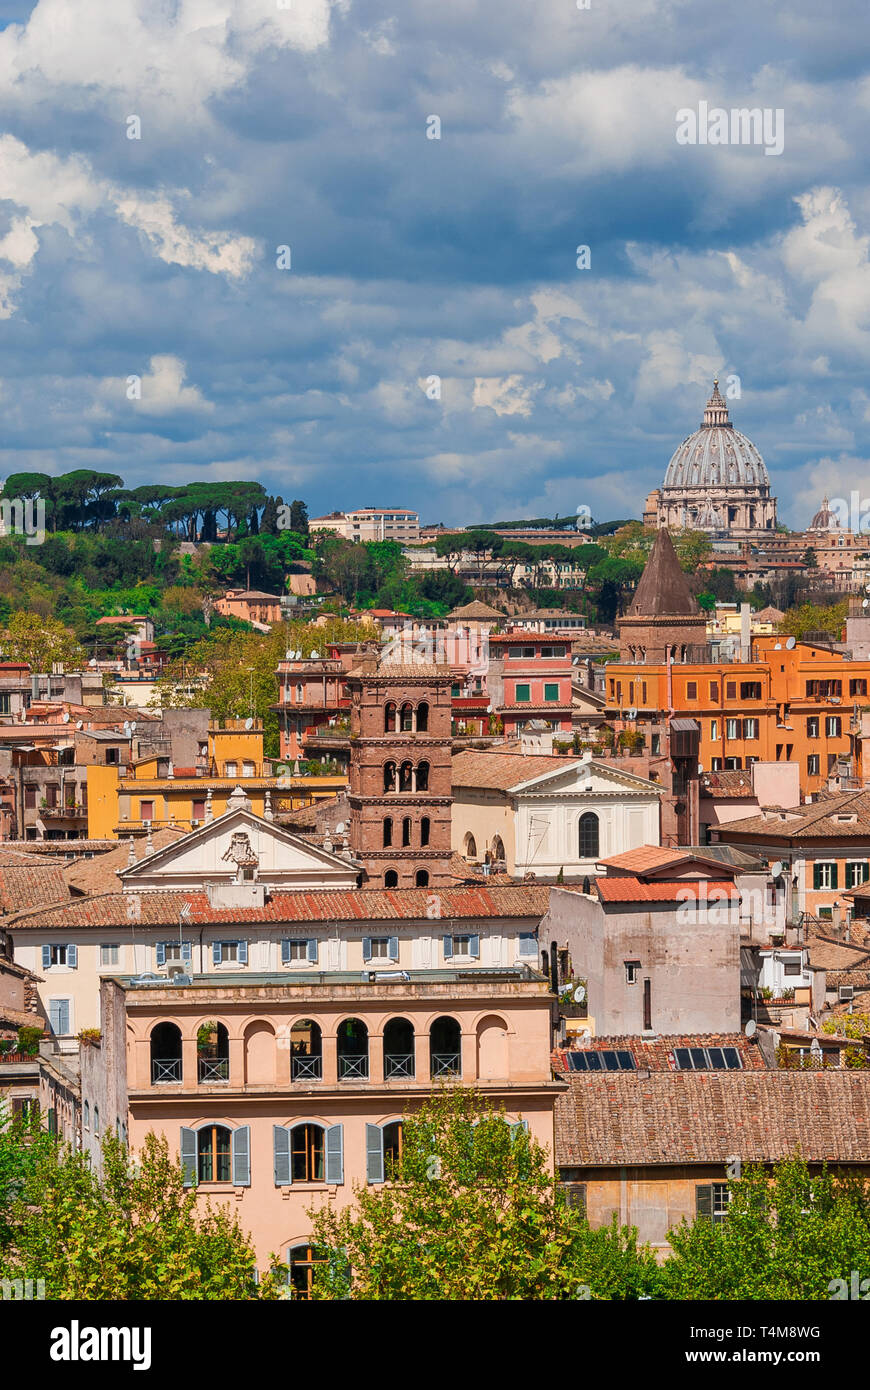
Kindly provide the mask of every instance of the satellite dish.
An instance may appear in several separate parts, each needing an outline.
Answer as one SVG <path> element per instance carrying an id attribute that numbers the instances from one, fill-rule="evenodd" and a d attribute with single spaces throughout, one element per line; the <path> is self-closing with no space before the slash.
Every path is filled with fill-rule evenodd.
<path id="1" fill-rule="evenodd" d="M 335 833 L 338 835 L 345 833 L 345 823 L 342 821 L 337 824 L 335 828 Z"/>
<path id="2" fill-rule="evenodd" d="M 245 721 L 245 726 L 246 730 L 250 730 L 253 726 L 254 721 L 252 717 L 248 717 Z"/>
<path id="3" fill-rule="evenodd" d="M 864 598 L 862 601 L 862 607 L 866 609 L 870 604 L 870 599 Z"/>
<path id="4" fill-rule="evenodd" d="M 795 648 L 796 644 L 796 640 L 794 636 L 788 637 L 785 645 L 787 650 L 791 650 Z"/>
<path id="5" fill-rule="evenodd" d="M 774 650 L 781 650 L 782 648 L 782 644 L 778 642 L 774 645 Z"/>
<path id="6" fill-rule="evenodd" d="M 70 722 L 71 717 L 69 711 L 64 711 L 62 715 L 62 722 L 66 723 Z"/>
<path id="7" fill-rule="evenodd" d="M 83 727 L 83 721 L 81 720 L 77 720 L 76 723 L 76 728 L 80 731 Z"/>
<path id="8" fill-rule="evenodd" d="M 318 654 L 316 649 L 312 649 L 309 654 L 311 659 L 317 659 Z"/>
<path id="9" fill-rule="evenodd" d="M 781 861 L 777 861 L 772 865 L 770 870 L 771 874 L 774 878 L 780 877 L 783 871 L 783 865 Z"/>
<path id="10" fill-rule="evenodd" d="M 757 1025 L 755 1019 L 749 1019 L 746 1024 L 744 1030 L 745 1036 L 748 1038 L 752 1038 L 755 1034 L 757 1030 Z"/>
<path id="11" fill-rule="evenodd" d="M 130 723 L 130 729 L 131 733 L 135 731 L 137 726 L 136 722 L 135 721 Z"/>
<path id="12" fill-rule="evenodd" d="M 704 772 L 704 766 L 703 764 L 699 762 L 698 765 L 698 773 L 701 774 Z"/>
<path id="13" fill-rule="evenodd" d="M 576 1004 L 581 1004 L 585 1001 L 586 995 L 586 986 L 581 984 L 575 989 L 573 997 Z"/>

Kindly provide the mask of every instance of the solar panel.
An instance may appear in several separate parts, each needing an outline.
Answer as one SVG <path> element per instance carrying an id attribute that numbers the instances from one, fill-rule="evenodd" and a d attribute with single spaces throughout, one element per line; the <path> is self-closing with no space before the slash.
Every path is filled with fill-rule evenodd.
<path id="1" fill-rule="evenodd" d="M 601 1054 L 603 1058 L 605 1067 L 608 1072 L 612 1072 L 620 1070 L 619 1060 L 615 1051 L 605 1050 Z"/>
<path id="2" fill-rule="evenodd" d="M 569 1052 L 567 1056 L 570 1069 L 574 1071 L 586 1071 L 586 1054 L 581 1052 Z"/>
<path id="3" fill-rule="evenodd" d="M 694 1069 L 699 1070 L 706 1070 L 708 1065 L 706 1056 L 703 1048 L 692 1048 L 689 1049 Z"/>
<path id="4" fill-rule="evenodd" d="M 689 1048 L 676 1048 L 674 1053 L 677 1068 L 681 1070 L 692 1070 L 692 1065 Z"/>
<path id="5" fill-rule="evenodd" d="M 633 1054 L 629 1051 L 619 1050 L 617 1054 L 621 1070 L 635 1070 L 635 1060 Z"/>
<path id="6" fill-rule="evenodd" d="M 726 1064 L 724 1056 L 723 1049 L 716 1047 L 712 1047 L 706 1050 L 710 1066 L 715 1069 L 724 1069 Z"/>
<path id="7" fill-rule="evenodd" d="M 602 1071 L 603 1069 L 601 1054 L 597 1052 L 591 1052 L 587 1054 L 587 1070 L 592 1071 Z"/>
<path id="8" fill-rule="evenodd" d="M 727 1069 L 742 1069 L 742 1061 L 736 1048 L 724 1048 L 725 1065 Z"/>

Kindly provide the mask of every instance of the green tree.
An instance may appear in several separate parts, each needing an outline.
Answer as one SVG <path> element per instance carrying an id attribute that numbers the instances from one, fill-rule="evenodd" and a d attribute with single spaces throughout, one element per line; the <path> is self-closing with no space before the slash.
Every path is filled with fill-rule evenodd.
<path id="1" fill-rule="evenodd" d="M 636 1299 L 655 1286 L 658 1274 L 650 1251 L 636 1248 L 635 1232 L 615 1226 L 592 1232 L 579 1210 L 567 1206 L 549 1171 L 546 1154 L 520 1124 L 512 1125 L 473 1091 L 456 1088 L 437 1095 L 404 1122 L 402 1154 L 382 1185 L 356 1188 L 356 1206 L 338 1212 L 328 1205 L 312 1210 L 313 1242 L 322 1260 L 315 1277 L 314 1298 L 376 1300 Z"/>
<path id="2" fill-rule="evenodd" d="M 290 530 L 298 533 L 305 537 L 309 535 L 309 521 L 308 510 L 305 502 L 295 498 L 290 505 Z"/>
<path id="3" fill-rule="evenodd" d="M 27 663 L 33 672 L 45 673 L 51 671 L 52 663 L 59 662 L 73 666 L 82 661 L 83 653 L 73 633 L 55 618 L 20 611 L 12 614 L 2 638 L 3 651 L 10 660 Z"/>
<path id="4" fill-rule="evenodd" d="M 117 1300 L 254 1300 L 261 1296 L 254 1279 L 255 1258 L 252 1246 L 239 1227 L 236 1215 L 198 1204 L 195 1189 L 184 1188 L 181 1166 L 170 1158 L 166 1139 L 148 1134 L 133 1164 L 123 1146 L 111 1136 L 103 1142 L 103 1179 L 92 1169 L 87 1155 L 56 1142 L 40 1142 L 33 1157 L 19 1158 L 16 1194 L 4 1213 L 8 1234 L 0 1256 L 3 1278 L 44 1280 L 48 1299 Z"/>
<path id="5" fill-rule="evenodd" d="M 779 633 L 800 639 L 811 633 L 824 632 L 835 640 L 839 639 L 846 619 L 848 608 L 848 601 L 844 600 L 835 604 L 823 606 L 807 603 L 788 609 L 779 625 Z"/>
<path id="6" fill-rule="evenodd" d="M 840 1278 L 848 1282 L 854 1269 L 870 1275 L 870 1188 L 865 1178 L 826 1169 L 812 1176 L 804 1160 L 796 1157 L 776 1163 L 771 1175 L 762 1166 L 747 1165 L 740 1178 L 729 1182 L 730 1202 L 724 1220 L 715 1224 L 708 1216 L 699 1216 L 691 1223 L 684 1221 L 667 1235 L 673 1252 L 662 1269 L 662 1293 L 669 1299 L 829 1300 L 832 1296 L 831 1282 Z"/>

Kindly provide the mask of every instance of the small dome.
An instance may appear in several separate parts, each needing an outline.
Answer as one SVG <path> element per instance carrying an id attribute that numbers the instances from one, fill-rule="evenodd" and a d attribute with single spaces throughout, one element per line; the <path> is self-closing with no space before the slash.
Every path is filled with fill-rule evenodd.
<path id="1" fill-rule="evenodd" d="M 663 489 L 691 489 L 760 487 L 769 490 L 769 476 L 760 453 L 747 437 L 735 429 L 729 418 L 727 403 L 718 390 L 718 381 L 714 379 L 714 389 L 706 407 L 701 427 L 686 439 L 673 454 L 667 469 Z"/>
<path id="2" fill-rule="evenodd" d="M 808 529 L 812 531 L 832 531 L 842 529 L 839 518 L 829 507 L 829 499 L 824 497 L 821 508 L 814 516 Z"/>

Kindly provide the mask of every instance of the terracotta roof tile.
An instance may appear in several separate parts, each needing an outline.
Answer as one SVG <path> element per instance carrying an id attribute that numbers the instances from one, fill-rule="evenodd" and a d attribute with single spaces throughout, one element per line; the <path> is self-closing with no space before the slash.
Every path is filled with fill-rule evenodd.
<path id="1" fill-rule="evenodd" d="M 64 902 L 69 898 L 69 892 L 62 867 L 58 865 L 39 863 L 37 867 L 10 866 L 0 869 L 0 909 L 7 914 L 42 904 Z"/>
<path id="2" fill-rule="evenodd" d="M 654 881 L 643 881 L 633 876 L 618 876 L 611 878 L 598 876 L 593 880 L 593 888 L 604 902 L 679 902 L 698 897 L 701 890 L 706 891 L 708 902 L 713 903 L 720 899 L 739 898 L 739 889 L 732 882 L 718 881 L 673 880 L 668 882 Z"/>
<path id="3" fill-rule="evenodd" d="M 506 791 L 533 778 L 561 768 L 567 768 L 579 763 L 579 758 L 568 756 L 508 753 L 500 751 L 469 751 L 457 753 L 452 760 L 451 773 L 453 786 L 486 788 Z"/>

